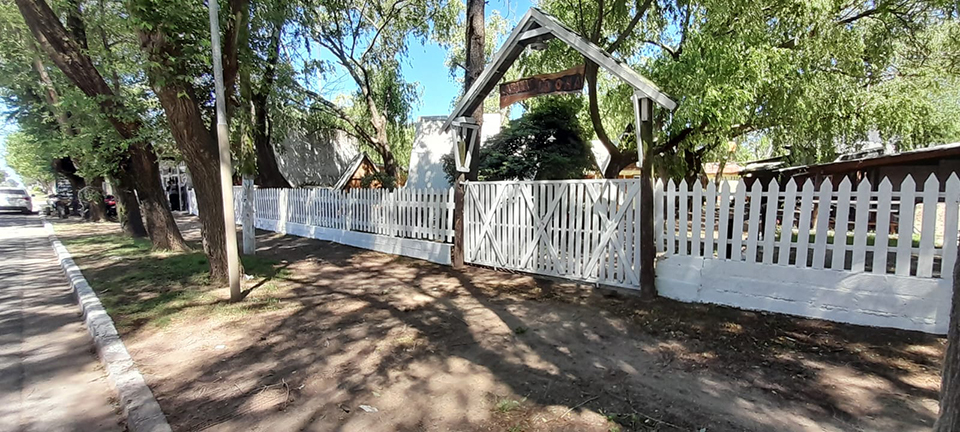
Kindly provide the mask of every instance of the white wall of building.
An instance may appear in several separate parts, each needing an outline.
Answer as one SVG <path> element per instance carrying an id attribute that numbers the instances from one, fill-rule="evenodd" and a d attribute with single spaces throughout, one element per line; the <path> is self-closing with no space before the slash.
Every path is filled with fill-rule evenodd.
<path id="1" fill-rule="evenodd" d="M 422 116 L 417 121 L 415 127 L 415 140 L 412 147 L 406 188 L 447 188 L 451 186 L 444 174 L 441 158 L 454 150 L 455 136 L 452 131 L 441 132 L 441 127 L 447 116 Z M 494 135 L 498 134 L 501 129 L 501 118 L 499 114 L 484 114 L 483 125 L 481 129 L 481 145 Z"/>

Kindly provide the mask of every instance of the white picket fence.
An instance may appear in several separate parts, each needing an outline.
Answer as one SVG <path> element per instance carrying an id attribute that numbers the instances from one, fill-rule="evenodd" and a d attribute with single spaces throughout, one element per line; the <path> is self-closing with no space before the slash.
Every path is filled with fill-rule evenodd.
<path id="1" fill-rule="evenodd" d="M 451 243 L 453 238 L 453 189 L 399 189 L 392 191 L 384 189 L 354 189 L 345 192 L 330 189 L 312 188 L 289 189 L 254 188 L 254 201 L 257 221 L 272 222 L 279 226 L 290 224 L 374 234 L 391 237 Z M 242 187 L 234 187 L 234 198 L 237 221 L 241 220 Z M 192 189 L 189 193 L 191 214 L 198 214 L 195 193 Z"/>
<path id="2" fill-rule="evenodd" d="M 319 227 L 376 234 L 393 237 L 446 242 L 452 242 L 453 236 L 453 189 L 397 189 L 392 191 L 384 189 L 353 189 L 346 192 L 329 189 L 264 189 L 256 188 L 255 193 L 256 218 Z"/>
<path id="3" fill-rule="evenodd" d="M 657 249 L 656 282 L 659 295 L 683 301 L 711 303 L 860 324 L 944 333 L 949 322 L 950 290 L 960 227 L 960 179 L 953 174 L 944 183 L 932 175 L 919 185 L 909 176 L 897 185 L 884 178 L 878 185 L 844 179 L 839 184 L 789 181 L 786 185 L 754 183 L 693 184 L 657 181 L 654 191 L 654 235 Z M 464 256 L 467 263 L 629 288 L 639 288 L 639 179 L 499 182 L 469 182 L 465 184 Z M 453 230 L 453 191 L 408 189 L 335 191 L 323 189 L 255 189 L 256 227 L 449 264 Z M 234 190 L 239 215 L 241 188 Z M 196 212 L 196 199 L 190 191 L 191 212 Z"/>
<path id="4" fill-rule="evenodd" d="M 612 285 L 634 287 L 639 285 L 637 229 L 639 182 L 635 180 L 568 180 L 570 181 L 468 182 L 465 188 L 465 223 L 464 227 L 465 261 L 469 263 Z"/>
<path id="5" fill-rule="evenodd" d="M 805 268 L 841 270 L 928 278 L 951 272 L 956 258 L 960 196 L 960 181 L 954 174 L 942 185 L 933 174 L 919 187 L 909 175 L 896 187 L 884 178 L 876 188 L 866 179 L 855 185 L 846 177 L 836 186 L 828 179 L 818 186 L 808 179 L 801 186 L 790 180 L 783 188 L 774 181 L 765 186 L 758 181 L 748 188 L 743 181 L 733 187 L 725 181 L 718 190 L 713 182 L 704 187 L 698 182 L 690 186 L 684 180 L 679 184 L 658 182 L 655 190 L 656 218 L 658 251 L 669 255 L 688 256 Z"/>

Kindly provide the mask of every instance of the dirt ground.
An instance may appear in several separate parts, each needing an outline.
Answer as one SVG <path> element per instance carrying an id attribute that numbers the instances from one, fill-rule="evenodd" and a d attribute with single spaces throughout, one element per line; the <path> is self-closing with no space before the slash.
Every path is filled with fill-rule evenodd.
<path id="1" fill-rule="evenodd" d="M 862 327 L 715 306 L 686 304 L 663 299 L 648 303 L 612 290 L 474 267 L 459 272 L 443 266 L 319 241 L 259 232 L 258 255 L 278 263 L 275 276 L 246 281 L 249 294 L 271 298 L 275 307 L 244 314 L 171 314 L 164 324 L 123 325 L 123 338 L 175 430 L 366 431 L 696 431 L 929 430 L 935 420 L 944 339 L 919 333 Z M 82 254 L 76 257 L 96 290 L 98 273 L 123 271 L 118 262 L 104 255 Z M 58 224 L 61 237 L 67 240 L 118 230 L 114 224 Z M 198 240 L 198 225 L 192 217 L 180 219 L 186 237 Z M 226 298 L 225 289 L 217 289 L 216 297 Z"/>

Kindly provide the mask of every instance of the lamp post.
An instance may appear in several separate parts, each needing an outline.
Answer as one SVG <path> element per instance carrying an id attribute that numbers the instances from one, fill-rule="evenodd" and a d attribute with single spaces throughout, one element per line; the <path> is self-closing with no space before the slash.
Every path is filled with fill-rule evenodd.
<path id="1" fill-rule="evenodd" d="M 232 164 L 231 160 L 225 102 L 225 93 L 223 79 L 221 45 L 220 39 L 218 5 L 217 0 L 208 0 L 215 88 L 218 145 L 219 149 L 220 176 L 226 252 L 228 261 L 228 274 L 231 302 L 241 301 L 240 274 L 240 265 L 237 241 L 233 191 L 232 186 Z"/>

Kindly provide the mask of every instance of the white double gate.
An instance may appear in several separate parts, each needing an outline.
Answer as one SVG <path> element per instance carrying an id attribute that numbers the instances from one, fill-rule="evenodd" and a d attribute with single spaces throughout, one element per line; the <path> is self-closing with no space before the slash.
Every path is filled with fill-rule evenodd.
<path id="1" fill-rule="evenodd" d="M 595 180 L 504 182 L 468 182 L 465 187 L 465 214 L 464 239 L 465 261 L 474 264 L 612 285 L 634 287 L 639 286 L 639 232 L 636 222 L 639 218 L 639 181 L 634 179 L 619 180 Z"/>

